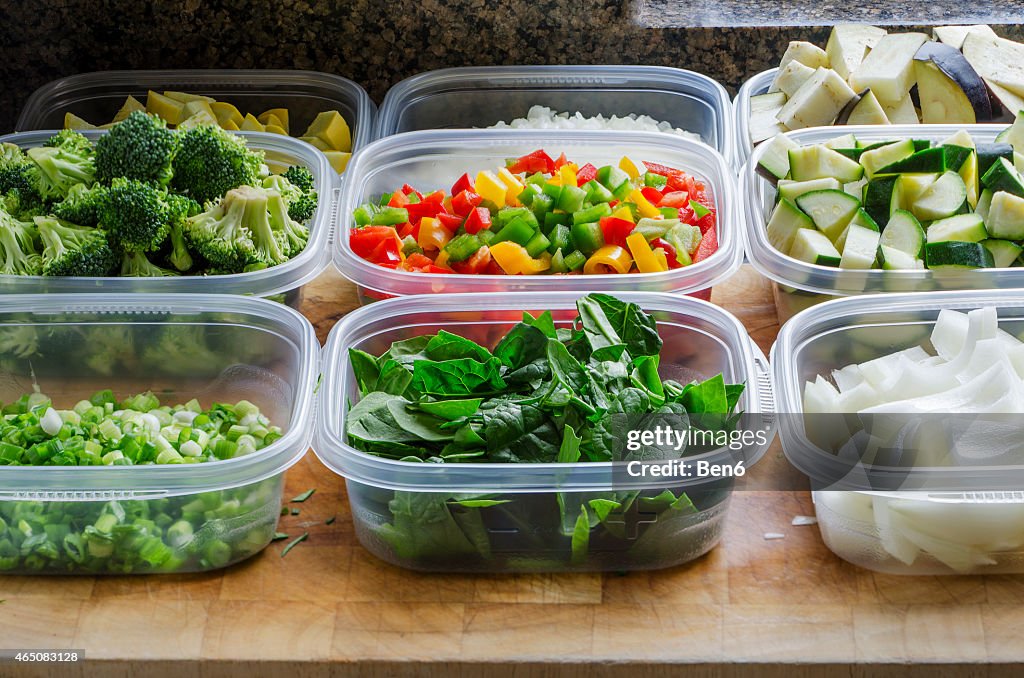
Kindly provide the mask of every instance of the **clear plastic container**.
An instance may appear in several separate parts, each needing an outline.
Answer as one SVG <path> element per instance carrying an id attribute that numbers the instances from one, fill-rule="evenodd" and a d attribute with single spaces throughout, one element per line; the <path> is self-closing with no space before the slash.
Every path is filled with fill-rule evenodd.
<path id="1" fill-rule="evenodd" d="M 453 295 L 392 299 L 360 309 L 346 316 L 331 332 L 324 353 L 323 405 L 315 451 L 328 468 L 345 477 L 357 536 L 365 548 L 385 561 L 414 570 L 481 572 L 593 570 L 614 571 L 663 568 L 694 559 L 712 549 L 721 538 L 732 481 L 689 480 L 613 477 L 612 463 L 544 464 L 435 464 L 396 461 L 363 453 L 345 443 L 347 407 L 360 396 L 347 358 L 350 347 L 379 355 L 394 342 L 444 329 L 490 345 L 521 319 L 524 311 L 538 314 L 551 309 L 557 326 L 567 326 L 575 318 L 578 293 L 549 292 L 530 295 Z M 663 376 L 685 381 L 723 374 L 726 381 L 747 384 L 738 408 L 769 421 L 774 408 L 764 357 L 735 317 L 714 305 L 690 298 L 661 294 L 626 293 L 617 295 L 655 314 L 664 345 L 660 367 Z M 688 494 L 698 510 L 673 516 L 642 527 L 624 516 L 625 525 L 640 528 L 628 538 L 603 541 L 592 537 L 585 559 L 572 559 L 570 537 L 550 526 L 560 498 L 567 503 L 608 496 L 610 491 L 636 491 L 652 497 L 667 489 Z M 460 538 L 407 540 L 401 532 L 418 528 L 408 525 L 404 503 L 410 503 L 418 516 L 435 509 L 441 523 L 456 519 L 475 523 L 473 549 Z M 471 509 L 452 517 L 445 507 L 450 497 L 483 494 L 506 504 Z M 767 445 L 744 451 L 748 470 L 763 454 Z"/>
<path id="2" fill-rule="evenodd" d="M 711 286 L 732 275 L 741 263 L 737 220 L 741 212 L 733 176 L 721 155 L 704 144 L 669 135 L 648 132 L 610 133 L 602 131 L 525 130 L 435 130 L 400 134 L 378 140 L 355 155 L 348 168 L 339 205 L 340 229 L 334 244 L 334 265 L 356 284 L 362 301 L 425 293 L 574 291 L 591 292 L 635 291 L 709 293 Z M 665 164 L 688 173 L 704 181 L 717 210 L 718 252 L 697 264 L 660 273 L 613 274 L 561 276 L 545 275 L 440 275 L 391 270 L 371 263 L 354 254 L 345 235 L 351 223 L 351 214 L 361 204 L 408 183 L 422 191 L 449 188 L 463 174 L 504 167 L 505 159 L 525 154 L 541 148 L 556 156 L 563 151 L 574 161 L 617 165 L 622 156 Z"/>
<path id="3" fill-rule="evenodd" d="M 858 363 L 925 343 L 941 309 L 969 310 L 991 306 L 997 308 L 1001 328 L 1016 336 L 1024 335 L 1024 294 L 1019 290 L 993 290 L 862 296 L 831 301 L 805 311 L 782 327 L 771 353 L 773 380 L 778 404 L 780 437 L 787 459 L 811 480 L 820 530 L 827 546 L 838 556 L 861 567 L 894 574 L 959 574 L 1024 573 L 1024 491 L 1020 491 L 1020 467 L 996 466 L 860 466 L 858 475 L 850 474 L 851 465 L 811 442 L 803 412 L 804 384 L 851 363 Z M 877 491 L 840 491 L 843 487 L 877 488 Z"/>
<path id="4" fill-rule="evenodd" d="M 755 150 L 741 173 L 742 191 L 745 198 L 746 217 L 743 237 L 746 256 L 756 269 L 774 282 L 776 307 L 780 323 L 784 323 L 801 310 L 834 297 L 880 292 L 920 292 L 934 290 L 1024 288 L 1024 268 L 956 270 L 917 270 L 887 271 L 879 269 L 854 270 L 810 264 L 787 256 L 769 244 L 766 228 L 775 201 L 776 189 L 755 170 L 764 152 L 763 147 Z M 801 145 L 822 143 L 836 137 L 851 134 L 866 142 L 912 138 L 938 142 L 948 138 L 960 130 L 967 130 L 977 143 L 990 143 L 1005 125 L 917 125 L 820 127 L 791 132 L 786 135 Z"/>
<path id="5" fill-rule="evenodd" d="M 102 71 L 73 75 L 53 81 L 37 89 L 28 99 L 16 125 L 17 131 L 63 128 L 65 112 L 70 112 L 96 125 L 109 122 L 121 107 L 127 96 L 132 95 L 144 102 L 147 91 L 178 90 L 211 97 L 233 104 L 241 110 L 256 115 L 265 110 L 277 107 L 288 107 L 292 131 L 302 131 L 323 110 L 338 110 L 352 129 L 353 152 L 373 139 L 376 107 L 363 88 L 353 81 L 335 75 L 313 71 L 258 69 L 195 69 L 191 70 L 148 70 Z"/>
<path id="6" fill-rule="evenodd" d="M 320 197 L 316 212 L 307 224 L 310 234 L 306 249 L 298 256 L 281 265 L 258 271 L 216 276 L 181 276 L 154 278 L 107 277 L 60 277 L 0 275 L 0 294 L 53 293 L 203 293 L 242 294 L 263 297 L 278 296 L 292 307 L 297 307 L 301 300 L 301 287 L 317 277 L 328 264 L 330 238 L 338 194 L 337 187 L 339 180 L 322 153 L 307 143 L 278 134 L 255 132 L 238 132 L 246 137 L 251 147 L 265 151 L 270 169 L 280 171 L 290 165 L 298 164 L 309 168 L 314 177 L 314 185 Z M 20 132 L 0 137 L 0 142 L 8 142 L 26 148 L 42 145 L 54 131 Z M 88 130 L 84 135 L 94 141 L 105 132 Z"/>
<path id="7" fill-rule="evenodd" d="M 486 128 L 499 122 L 524 117 L 533 105 L 543 105 L 559 112 L 580 113 L 585 116 L 646 115 L 698 135 L 727 158 L 732 159 L 734 138 L 731 104 L 726 91 L 718 82 L 698 73 L 670 67 L 618 65 L 570 65 L 566 66 L 504 66 L 449 68 L 418 74 L 399 83 L 389 90 L 380 109 L 376 138 L 412 131 L 446 128 Z"/>
<path id="8" fill-rule="evenodd" d="M 59 407 L 68 408 L 96 391 L 111 388 L 119 398 L 152 389 L 164 404 L 184 403 L 195 397 L 204 405 L 248 399 L 284 431 L 281 438 L 250 456 L 192 465 L 51 467 L 0 466 L 0 572 L 7 574 L 112 574 L 203 571 L 224 567 L 260 552 L 270 541 L 278 522 L 284 472 L 306 453 L 313 435 L 314 398 L 319 348 L 313 327 L 297 312 L 268 300 L 222 295 L 49 295 L 5 296 L 0 317 L 0 401 L 8 404 L 37 387 Z M 167 535 L 167 527 L 180 521 L 189 522 L 193 536 L 179 541 Z M 99 516 L 113 514 L 118 524 L 106 530 L 94 527 Z"/>

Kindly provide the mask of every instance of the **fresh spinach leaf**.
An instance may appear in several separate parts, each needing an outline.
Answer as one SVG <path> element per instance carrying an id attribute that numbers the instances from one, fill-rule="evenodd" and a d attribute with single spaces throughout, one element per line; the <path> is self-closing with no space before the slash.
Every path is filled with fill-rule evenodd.
<path id="1" fill-rule="evenodd" d="M 380 376 L 380 369 L 378 363 L 378 359 L 370 354 L 360 350 L 349 348 L 349 361 L 361 395 L 364 396 L 375 390 Z"/>
<path id="2" fill-rule="evenodd" d="M 455 334 L 442 330 L 429 341 L 424 350 L 424 354 L 429 360 L 442 361 L 460 359 L 471 359 L 480 362 L 486 362 L 492 358 L 492 353 L 475 342 Z"/>
<path id="3" fill-rule="evenodd" d="M 485 363 L 467 358 L 461 358 L 441 361 L 417 360 L 413 363 L 412 387 L 423 394 L 442 397 L 449 396 L 459 397 L 487 393 L 499 393 L 507 387 L 500 373 L 500 361 L 491 356 Z"/>

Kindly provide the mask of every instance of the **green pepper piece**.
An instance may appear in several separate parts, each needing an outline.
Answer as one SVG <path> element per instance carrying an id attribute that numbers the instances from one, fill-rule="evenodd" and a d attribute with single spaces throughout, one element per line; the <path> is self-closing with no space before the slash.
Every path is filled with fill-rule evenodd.
<path id="1" fill-rule="evenodd" d="M 586 201 L 594 204 L 601 203 L 607 203 L 614 200 L 614 195 L 604 186 L 595 180 L 592 180 L 583 186 L 587 191 Z"/>
<path id="2" fill-rule="evenodd" d="M 444 250 L 448 253 L 450 262 L 459 262 L 467 259 L 483 246 L 483 243 L 477 235 L 469 234 L 464 233 L 455 237 L 444 246 Z"/>
<path id="3" fill-rule="evenodd" d="M 563 186 L 556 207 L 566 212 L 571 213 L 578 211 L 582 208 L 586 195 L 586 191 L 575 186 Z"/>
<path id="4" fill-rule="evenodd" d="M 569 226 L 572 222 L 571 215 L 565 213 L 547 212 L 544 217 L 544 233 L 549 234 L 554 227 L 559 224 Z"/>
<path id="5" fill-rule="evenodd" d="M 581 251 L 577 250 L 564 257 L 564 266 L 570 271 L 574 271 L 583 267 L 587 259 Z"/>
<path id="6" fill-rule="evenodd" d="M 602 247 L 605 243 L 603 234 L 599 224 L 595 222 L 587 223 L 573 224 L 571 228 L 571 233 L 572 239 L 579 251 L 589 255 L 591 253 Z"/>
<path id="7" fill-rule="evenodd" d="M 370 225 L 373 217 L 377 210 L 376 206 L 370 203 L 363 204 L 354 210 L 353 217 L 357 225 L 362 226 Z"/>
<path id="8" fill-rule="evenodd" d="M 555 250 L 552 256 L 549 271 L 554 274 L 565 273 L 569 270 L 565 265 L 561 248 Z"/>
<path id="9" fill-rule="evenodd" d="M 548 250 L 553 253 L 558 250 L 569 252 L 576 248 L 572 245 L 572 239 L 570 227 L 564 224 L 556 224 L 547 235 L 550 241 Z"/>
<path id="10" fill-rule="evenodd" d="M 644 235 L 645 239 L 649 241 L 655 238 L 660 238 L 665 236 L 675 225 L 679 223 L 678 219 L 662 219 L 642 218 L 637 222 L 633 232 L 638 232 Z"/>
<path id="11" fill-rule="evenodd" d="M 526 249 L 530 256 L 536 258 L 543 252 L 547 250 L 551 243 L 545 235 L 537 231 L 525 246 Z"/>
<path id="12" fill-rule="evenodd" d="M 666 219 L 678 219 L 679 215 L 679 211 L 678 208 L 672 207 L 662 207 L 657 208 Z"/>
<path id="13" fill-rule="evenodd" d="M 535 232 L 526 222 L 525 220 L 517 218 L 499 230 L 491 242 L 492 244 L 504 241 L 511 241 L 524 246 L 528 243 L 533 236 Z"/>
<path id="14" fill-rule="evenodd" d="M 558 204 L 562 191 L 563 186 L 555 184 L 545 183 L 542 186 L 542 191 L 554 200 L 556 205 Z"/>
<path id="15" fill-rule="evenodd" d="M 651 187 L 661 190 L 667 183 L 667 177 L 665 176 L 649 172 L 646 172 L 643 177 L 645 186 Z"/>
<path id="16" fill-rule="evenodd" d="M 409 221 L 409 211 L 403 208 L 385 207 L 373 216 L 371 223 L 373 225 L 379 225 L 392 226 L 402 224 Z"/>
<path id="17" fill-rule="evenodd" d="M 612 190 L 612 193 L 615 198 L 620 201 L 625 201 L 635 189 L 634 185 L 627 178 L 627 180 Z"/>
<path id="18" fill-rule="evenodd" d="M 609 190 L 613 191 L 624 183 L 629 183 L 629 175 L 619 168 L 612 165 L 607 165 L 598 169 L 596 176 L 597 181 Z"/>
<path id="19" fill-rule="evenodd" d="M 603 217 L 609 216 L 613 213 L 611 207 L 606 203 L 599 203 L 587 208 L 577 211 L 572 214 L 573 223 L 582 223 L 597 222 Z"/>

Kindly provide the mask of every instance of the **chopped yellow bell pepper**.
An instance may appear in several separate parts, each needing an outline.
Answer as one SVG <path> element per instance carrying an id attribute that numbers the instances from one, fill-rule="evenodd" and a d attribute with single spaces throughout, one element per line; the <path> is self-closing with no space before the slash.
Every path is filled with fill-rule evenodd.
<path id="1" fill-rule="evenodd" d="M 447 250 L 442 249 L 437 256 L 434 261 L 434 265 L 441 267 L 450 268 L 448 264 L 449 256 L 450 256 Z"/>
<path id="2" fill-rule="evenodd" d="M 628 273 L 633 263 L 630 254 L 626 249 L 616 245 L 605 245 L 596 251 L 589 257 L 584 266 L 584 274 L 597 274 L 606 273 L 608 269 L 620 274 Z"/>
<path id="3" fill-rule="evenodd" d="M 164 119 L 168 124 L 176 125 L 183 119 L 182 115 L 184 107 L 184 103 L 170 98 L 154 91 L 149 91 L 147 95 L 146 111 L 159 117 Z"/>
<path id="4" fill-rule="evenodd" d="M 506 203 L 511 206 L 519 206 L 518 196 L 522 193 L 525 188 L 524 184 L 506 168 L 500 168 L 498 172 L 498 179 L 507 187 L 506 196 Z"/>
<path id="5" fill-rule="evenodd" d="M 243 122 L 240 127 L 241 130 L 252 131 L 265 131 L 264 125 L 257 120 L 250 112 L 245 117 Z"/>
<path id="6" fill-rule="evenodd" d="M 331 150 L 327 144 L 323 140 L 318 137 L 310 137 L 304 136 L 298 138 L 301 140 L 312 145 L 318 149 L 326 153 Z"/>
<path id="7" fill-rule="evenodd" d="M 540 273 L 550 268 L 550 255 L 536 259 L 532 258 L 523 246 L 511 241 L 502 241 L 489 247 L 490 254 L 493 260 L 509 275 L 527 274 L 535 274 Z"/>
<path id="8" fill-rule="evenodd" d="M 451 239 L 453 234 L 445 228 L 438 219 L 431 217 L 423 217 L 419 223 L 419 229 L 417 239 L 417 244 L 425 250 L 441 250 Z"/>
<path id="9" fill-rule="evenodd" d="M 275 108 L 265 111 L 258 116 L 258 120 L 266 125 L 275 124 L 285 129 L 287 134 L 289 127 L 289 110 L 286 108 Z M 276 118 L 278 122 L 272 122 L 271 118 Z"/>
<path id="10" fill-rule="evenodd" d="M 629 176 L 631 180 L 636 180 L 639 176 L 639 171 L 636 165 L 627 157 L 623 156 L 619 163 L 619 168 L 623 170 Z"/>
<path id="11" fill-rule="evenodd" d="M 578 181 L 577 178 L 577 174 L 574 168 L 571 165 L 567 164 L 561 167 L 558 172 L 563 186 L 577 186 Z"/>
<path id="12" fill-rule="evenodd" d="M 616 209 L 611 215 L 613 218 L 617 218 L 636 223 L 635 222 L 632 212 L 628 206 L 623 206 Z"/>
<path id="13" fill-rule="evenodd" d="M 333 169 L 339 174 L 344 172 L 351 157 L 351 152 L 335 151 L 328 150 L 323 152 L 327 158 Z"/>
<path id="14" fill-rule="evenodd" d="M 629 200 L 637 205 L 639 213 L 642 217 L 657 218 L 661 216 L 661 212 L 643 196 L 642 192 L 638 189 L 634 189 L 629 196 Z"/>
<path id="15" fill-rule="evenodd" d="M 137 110 L 145 111 L 145 106 L 133 96 L 129 95 L 122 106 L 114 117 L 112 121 L 116 123 L 124 120 L 133 112 Z"/>
<path id="16" fill-rule="evenodd" d="M 96 125 L 92 124 L 78 116 L 69 112 L 65 113 L 64 124 L 64 129 L 75 130 L 88 130 L 97 129 Z"/>
<path id="17" fill-rule="evenodd" d="M 320 138 L 329 145 L 330 150 L 351 151 L 351 132 L 347 123 L 337 110 L 320 112 L 305 132 L 304 136 L 315 136 Z"/>
<path id="18" fill-rule="evenodd" d="M 643 273 L 661 272 L 668 270 L 667 261 L 664 252 L 660 249 L 656 254 L 642 233 L 634 233 L 626 237 L 626 243 L 631 253 L 639 271 Z M 657 256 L 658 252 L 662 255 L 660 259 Z"/>
<path id="19" fill-rule="evenodd" d="M 508 189 L 504 183 L 492 172 L 484 170 L 478 173 L 475 180 L 476 193 L 486 200 L 494 203 L 500 208 L 505 206 Z"/>
<path id="20" fill-rule="evenodd" d="M 231 131 L 239 131 L 239 127 L 233 119 L 227 119 L 221 123 L 221 127 L 226 130 Z"/>
<path id="21" fill-rule="evenodd" d="M 244 116 L 240 112 L 234 105 L 224 102 L 213 102 L 209 106 L 224 129 L 229 129 L 227 122 L 233 122 L 235 126 L 232 129 L 238 130 L 244 120 Z"/>

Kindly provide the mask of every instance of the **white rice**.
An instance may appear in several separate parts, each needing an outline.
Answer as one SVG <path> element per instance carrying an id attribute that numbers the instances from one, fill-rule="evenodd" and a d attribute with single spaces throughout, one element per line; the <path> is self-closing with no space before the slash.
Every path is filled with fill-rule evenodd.
<path id="1" fill-rule="evenodd" d="M 510 128 L 515 129 L 593 129 L 660 132 L 677 135 L 700 141 L 699 135 L 674 127 L 668 122 L 656 120 L 649 116 L 631 114 L 624 117 L 612 116 L 608 119 L 602 115 L 587 118 L 578 112 L 571 115 L 567 112 L 556 113 L 553 109 L 538 105 L 530 108 L 526 118 L 519 118 L 507 123 L 502 121 L 490 127 L 494 129 Z"/>

